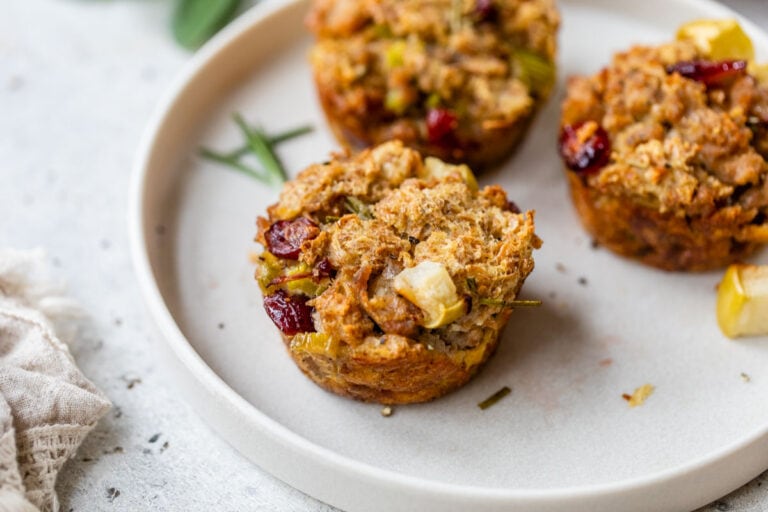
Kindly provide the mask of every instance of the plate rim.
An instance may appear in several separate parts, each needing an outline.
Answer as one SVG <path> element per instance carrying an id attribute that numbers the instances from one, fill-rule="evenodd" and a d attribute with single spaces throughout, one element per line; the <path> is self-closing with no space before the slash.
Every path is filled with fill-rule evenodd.
<path id="1" fill-rule="evenodd" d="M 379 488 L 418 494 L 423 498 L 441 497 L 448 500 L 470 500 L 464 503 L 484 504 L 496 507 L 519 505 L 534 506 L 572 505 L 574 501 L 603 497 L 621 499 L 639 492 L 644 493 L 663 483 L 673 484 L 676 479 L 694 478 L 713 464 L 742 456 L 754 446 L 763 444 L 768 454 L 768 422 L 745 437 L 692 461 L 646 475 L 607 483 L 555 488 L 521 489 L 451 484 L 421 477 L 406 475 L 357 460 L 311 442 L 270 417 L 242 397 L 211 368 L 188 341 L 175 321 L 154 277 L 147 240 L 150 234 L 145 227 L 145 191 L 156 141 L 162 132 L 174 106 L 187 88 L 200 77 L 209 62 L 232 45 L 241 37 L 283 10 L 310 0 L 263 0 L 227 26 L 206 44 L 185 64 L 156 107 L 141 137 L 131 173 L 127 222 L 132 263 L 143 300 L 170 353 L 177 377 L 179 371 L 186 373 L 181 378 L 209 396 L 221 398 L 234 417 L 244 420 L 275 442 L 277 448 L 303 454 L 316 463 L 322 461 L 331 468 L 361 478 L 361 482 Z M 195 392 L 183 389 L 185 399 L 205 422 L 240 453 L 259 466 L 295 487 L 335 506 L 344 506 L 348 501 L 344 497 L 324 496 L 279 471 L 273 462 L 261 460 L 227 437 L 220 422 L 207 416 Z M 736 17 L 754 40 L 760 41 L 756 45 L 768 50 L 768 34 L 748 19 L 714 0 L 671 0 L 699 11 L 711 11 L 715 17 Z M 751 479 L 764 470 L 768 460 L 764 460 L 759 470 L 748 471 Z"/>

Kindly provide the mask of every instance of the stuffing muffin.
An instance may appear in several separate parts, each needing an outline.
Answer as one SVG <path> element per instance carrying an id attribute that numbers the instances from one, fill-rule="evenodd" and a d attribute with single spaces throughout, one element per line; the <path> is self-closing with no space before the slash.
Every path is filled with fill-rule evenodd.
<path id="1" fill-rule="evenodd" d="M 329 391 L 356 399 L 391 404 L 429 401 L 464 384 L 495 350 L 501 332 L 515 306 L 517 294 L 534 265 L 531 252 L 541 244 L 534 232 L 533 212 L 521 213 L 498 185 L 479 190 L 468 166 L 453 166 L 431 157 L 423 160 L 419 153 L 394 140 L 352 157 L 337 157 L 327 163 L 310 166 L 285 186 L 278 202 L 268 208 L 268 218 L 259 218 L 257 240 L 265 249 L 257 263 L 256 278 L 264 294 L 265 310 L 281 332 L 292 359 L 309 378 Z"/>
<path id="2" fill-rule="evenodd" d="M 768 241 L 768 88 L 748 71 L 748 54 L 713 60 L 709 41 L 684 37 L 674 42 L 656 47 L 637 46 L 614 57 L 612 64 L 593 76 L 570 78 L 562 110 L 560 150 L 566 165 L 572 198 L 586 228 L 599 243 L 619 254 L 665 270 L 702 271 L 723 266 L 746 257 Z M 697 22 L 721 26 L 719 22 Z"/>
<path id="3" fill-rule="evenodd" d="M 559 16 L 553 0 L 315 0 L 307 22 L 317 39 L 310 58 L 320 100 L 332 128 L 341 143 L 354 150 L 396 138 L 427 155 L 431 155 L 446 161 L 466 163 L 476 170 L 495 164 L 512 153 L 539 108 L 549 95 L 555 80 L 554 64 Z"/>

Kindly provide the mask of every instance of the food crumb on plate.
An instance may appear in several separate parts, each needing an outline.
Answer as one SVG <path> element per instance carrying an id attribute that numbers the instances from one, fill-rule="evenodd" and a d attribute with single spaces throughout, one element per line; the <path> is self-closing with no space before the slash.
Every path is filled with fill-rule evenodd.
<path id="1" fill-rule="evenodd" d="M 741 372 L 740 376 L 745 383 L 747 383 L 751 382 L 751 378 L 747 373 L 743 372 Z"/>
<path id="2" fill-rule="evenodd" d="M 650 384 L 645 384 L 637 388 L 634 391 L 631 395 L 625 393 L 621 395 L 629 404 L 630 407 L 634 407 L 639 406 L 644 404 L 648 397 L 652 395 L 655 390 L 654 386 Z"/>
<path id="3" fill-rule="evenodd" d="M 381 410 L 380 412 L 383 417 L 389 417 L 393 414 L 394 410 L 391 406 L 384 406 Z"/>

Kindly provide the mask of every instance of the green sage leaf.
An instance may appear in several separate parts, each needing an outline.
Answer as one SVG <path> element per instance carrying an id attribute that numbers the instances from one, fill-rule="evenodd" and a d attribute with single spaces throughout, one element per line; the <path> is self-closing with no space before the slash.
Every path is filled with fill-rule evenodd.
<path id="1" fill-rule="evenodd" d="M 178 0 L 172 22 L 173 35 L 178 43 L 189 49 L 196 49 L 205 42 L 232 19 L 240 6 L 242 0 Z"/>

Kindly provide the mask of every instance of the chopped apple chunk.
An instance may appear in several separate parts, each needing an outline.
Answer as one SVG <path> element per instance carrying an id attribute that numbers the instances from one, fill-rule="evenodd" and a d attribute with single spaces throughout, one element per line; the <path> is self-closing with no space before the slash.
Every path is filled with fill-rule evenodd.
<path id="1" fill-rule="evenodd" d="M 762 266 L 739 264 L 732 264 L 727 270 L 723 279 L 718 288 L 717 307 L 717 316 L 719 325 L 723 333 L 730 338 L 745 336 L 756 336 L 768 334 L 768 266 Z"/>
<path id="2" fill-rule="evenodd" d="M 684 24 L 678 29 L 677 40 L 687 40 L 693 42 L 699 50 L 709 58 L 716 61 L 730 59 L 743 59 L 749 61 L 754 60 L 754 50 L 752 42 L 735 19 L 701 19 Z"/>
<path id="3" fill-rule="evenodd" d="M 395 290 L 401 295 L 421 309 L 425 313 L 424 327 L 431 329 L 437 328 L 452 322 L 465 314 L 466 306 L 464 299 L 458 297 L 456 287 L 449 273 L 442 264 L 429 261 L 425 261 L 414 267 L 405 269 L 396 276 L 393 283 Z"/>

